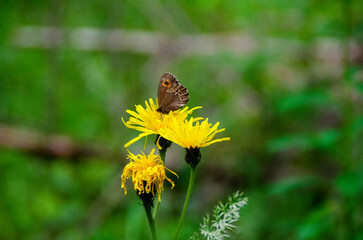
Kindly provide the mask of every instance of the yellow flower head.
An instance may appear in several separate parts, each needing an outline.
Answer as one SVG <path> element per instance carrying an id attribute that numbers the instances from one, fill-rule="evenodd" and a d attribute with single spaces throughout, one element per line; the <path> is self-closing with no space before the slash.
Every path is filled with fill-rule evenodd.
<path id="1" fill-rule="evenodd" d="M 159 134 L 164 138 L 169 140 L 179 145 L 184 148 L 190 149 L 194 149 L 208 146 L 217 142 L 225 141 L 229 141 L 231 139 L 228 137 L 216 139 L 213 139 L 217 133 L 224 131 L 226 129 L 217 129 L 219 125 L 218 121 L 213 127 L 212 124 L 208 122 L 208 118 L 201 122 L 195 121 L 192 117 L 189 121 L 187 119 L 182 122 L 173 121 L 169 128 L 164 128 L 159 130 Z"/>
<path id="2" fill-rule="evenodd" d="M 155 110 L 158 109 L 157 100 L 155 105 L 153 101 L 150 97 L 149 102 L 145 101 L 145 108 L 141 105 L 136 105 L 136 111 L 126 110 L 127 113 L 132 115 L 126 123 L 122 118 L 122 120 L 126 127 L 137 130 L 141 132 L 138 136 L 130 141 L 123 146 L 128 147 L 135 142 L 144 137 L 153 134 L 159 134 L 159 130 L 163 128 L 168 128 L 171 123 L 175 121 L 180 122 L 184 121 L 190 113 L 191 114 L 195 109 L 202 108 L 200 107 L 196 107 L 192 109 L 188 110 L 188 107 L 178 110 L 169 112 L 168 114 L 163 114 Z"/>
<path id="3" fill-rule="evenodd" d="M 159 155 L 154 155 L 154 148 L 147 157 L 144 153 L 135 155 L 129 152 L 128 158 L 131 162 L 126 165 L 121 176 L 121 188 L 124 188 L 126 195 L 127 191 L 125 183 L 127 179 L 132 178 L 133 185 L 135 190 L 138 194 L 145 193 L 151 193 L 155 196 L 155 191 L 158 195 L 158 201 L 161 202 L 161 192 L 164 190 L 163 185 L 165 179 L 170 182 L 173 188 L 175 183 L 167 177 L 166 178 L 165 169 L 166 169 Z M 168 169 L 171 172 L 176 175 L 177 174 Z"/>

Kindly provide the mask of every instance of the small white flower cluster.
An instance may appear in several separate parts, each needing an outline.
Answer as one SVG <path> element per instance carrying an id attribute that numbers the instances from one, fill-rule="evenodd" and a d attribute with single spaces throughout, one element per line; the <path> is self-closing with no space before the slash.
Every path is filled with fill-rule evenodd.
<path id="1" fill-rule="evenodd" d="M 221 240 L 229 237 L 227 231 L 231 229 L 237 227 L 233 223 L 239 220 L 240 216 L 239 211 L 243 206 L 247 204 L 247 198 L 243 198 L 243 193 L 235 192 L 233 196 L 229 197 L 226 204 L 220 203 L 214 208 L 213 215 L 213 219 L 211 222 L 209 215 L 203 218 L 203 223 L 200 227 L 200 232 L 204 239 L 211 240 Z M 190 240 L 200 240 L 199 234 L 195 233 L 190 237 Z"/>

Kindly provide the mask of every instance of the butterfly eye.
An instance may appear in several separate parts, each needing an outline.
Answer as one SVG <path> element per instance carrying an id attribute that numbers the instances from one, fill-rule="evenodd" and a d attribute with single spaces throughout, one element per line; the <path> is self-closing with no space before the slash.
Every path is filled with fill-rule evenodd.
<path id="1" fill-rule="evenodd" d="M 164 83 L 162 83 L 164 87 L 169 87 L 170 84 L 170 80 L 168 79 L 164 81 L 162 82 Z"/>

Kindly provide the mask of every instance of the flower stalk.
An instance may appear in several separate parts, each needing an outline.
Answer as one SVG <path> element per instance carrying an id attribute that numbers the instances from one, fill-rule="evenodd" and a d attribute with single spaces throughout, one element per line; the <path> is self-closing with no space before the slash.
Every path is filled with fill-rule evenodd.
<path id="1" fill-rule="evenodd" d="M 180 231 L 184 220 L 185 215 L 189 202 L 194 184 L 195 181 L 196 167 L 191 165 L 190 168 L 190 174 L 189 183 L 186 196 L 184 203 L 183 209 L 182 211 L 175 235 L 174 240 L 177 240 L 179 236 Z"/>
<path id="2" fill-rule="evenodd" d="M 152 193 L 141 193 L 143 194 L 139 194 L 139 196 L 141 199 L 142 200 L 145 211 L 148 221 L 152 237 L 153 240 L 157 240 L 155 224 L 155 221 L 153 217 L 152 216 L 151 211 L 153 204 L 153 199 L 154 197 Z"/>
<path id="3" fill-rule="evenodd" d="M 159 154 L 161 159 L 164 163 L 165 165 L 165 158 L 167 147 L 166 149 L 164 145 L 164 148 L 160 149 L 159 150 Z M 153 219 L 155 219 L 159 208 L 160 206 L 160 202 L 159 200 L 156 204 L 155 209 L 154 207 L 153 216 L 152 214 Z M 159 136 L 158 134 L 156 140 L 155 145 L 158 140 Z M 171 145 L 171 142 L 167 140 L 166 139 L 164 140 L 170 142 L 169 146 L 168 147 Z"/>

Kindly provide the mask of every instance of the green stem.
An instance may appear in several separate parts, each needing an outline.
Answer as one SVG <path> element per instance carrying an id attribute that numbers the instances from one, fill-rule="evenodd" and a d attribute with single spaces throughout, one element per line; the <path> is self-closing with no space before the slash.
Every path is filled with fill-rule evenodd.
<path id="1" fill-rule="evenodd" d="M 155 220 L 157 214 L 160 204 L 160 203 L 158 200 L 157 202 L 152 215 L 152 218 Z"/>
<path id="2" fill-rule="evenodd" d="M 166 149 L 161 149 L 160 151 L 159 149 L 159 154 L 161 158 L 161 159 L 164 163 L 165 165 L 165 161 Z M 158 200 L 157 203 L 154 209 L 153 214 L 153 216 L 152 214 L 154 220 L 155 220 L 160 204 L 160 203 Z"/>
<path id="3" fill-rule="evenodd" d="M 181 229 L 184 218 L 186 212 L 187 206 L 188 206 L 192 191 L 194 185 L 196 169 L 196 166 L 191 166 L 190 171 L 190 176 L 188 188 L 184 204 L 182 212 L 180 218 L 179 222 L 175 235 L 174 240 L 177 240 Z"/>
<path id="4" fill-rule="evenodd" d="M 165 164 L 165 161 L 166 149 L 161 149 L 160 151 L 159 149 L 159 154 L 161 158 L 161 159 Z"/>
<path id="5" fill-rule="evenodd" d="M 152 216 L 151 211 L 152 203 L 152 199 L 150 198 L 142 198 L 143 204 L 147 217 L 151 232 L 153 240 L 157 240 L 156 234 L 155 223 L 155 222 Z"/>

